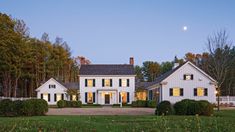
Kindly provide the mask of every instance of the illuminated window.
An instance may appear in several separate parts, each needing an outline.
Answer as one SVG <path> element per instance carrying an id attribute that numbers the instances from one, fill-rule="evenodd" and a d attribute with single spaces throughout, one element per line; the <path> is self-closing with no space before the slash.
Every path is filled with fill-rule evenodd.
<path id="1" fill-rule="evenodd" d="M 93 93 L 92 92 L 88 92 L 87 95 L 87 102 L 89 103 L 93 103 Z"/>
<path id="2" fill-rule="evenodd" d="M 140 91 L 142 92 L 136 92 L 136 96 L 137 100 L 146 100 L 147 96 L 147 93 L 144 91 Z"/>
<path id="3" fill-rule="evenodd" d="M 56 94 L 57 98 L 56 96 L 57 100 L 58 101 L 62 99 L 62 95 L 60 94 Z"/>
<path id="4" fill-rule="evenodd" d="M 121 92 L 122 103 L 127 103 L 127 92 Z"/>
<path id="5" fill-rule="evenodd" d="M 43 94 L 43 99 L 47 101 L 48 101 L 48 94 L 46 93 Z"/>
<path id="6" fill-rule="evenodd" d="M 111 79 L 104 79 L 104 86 L 106 87 L 110 87 L 111 85 Z"/>
<path id="7" fill-rule="evenodd" d="M 175 87 L 177 88 L 170 88 L 170 96 L 183 96 L 183 88 L 179 88 Z"/>
<path id="8" fill-rule="evenodd" d="M 87 79 L 87 86 L 89 87 L 93 87 L 93 79 Z"/>
<path id="9" fill-rule="evenodd" d="M 193 74 L 184 74 L 184 80 L 193 80 Z"/>
<path id="10" fill-rule="evenodd" d="M 129 79 L 119 79 L 119 86 L 122 87 L 129 87 L 129 81 L 130 83 Z"/>
<path id="11" fill-rule="evenodd" d="M 72 101 L 77 101 L 77 96 L 76 95 L 72 95 Z"/>
<path id="12" fill-rule="evenodd" d="M 127 80 L 126 79 L 122 79 L 122 86 L 125 87 L 127 86 Z"/>
<path id="13" fill-rule="evenodd" d="M 207 96 L 208 94 L 207 88 L 203 88 L 200 87 L 196 88 L 194 90 L 194 96 Z"/>

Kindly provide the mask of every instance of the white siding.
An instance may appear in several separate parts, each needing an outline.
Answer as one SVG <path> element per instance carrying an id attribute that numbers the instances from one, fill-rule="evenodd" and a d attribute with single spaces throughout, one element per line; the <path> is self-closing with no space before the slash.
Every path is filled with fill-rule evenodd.
<path id="1" fill-rule="evenodd" d="M 48 81 L 38 88 L 37 93 L 37 98 L 41 99 L 39 98 L 41 98 L 41 94 L 50 94 L 50 100 L 49 102 L 46 100 L 47 101 L 49 105 L 56 105 L 57 102 L 54 101 L 54 94 L 64 94 L 64 100 L 67 100 L 66 91 L 66 90 L 63 85 L 59 84 L 58 82 L 53 79 L 52 79 L 48 80 Z M 49 88 L 49 85 L 56 85 L 56 88 Z"/>
<path id="2" fill-rule="evenodd" d="M 97 104 L 97 90 L 106 90 L 107 92 L 112 90 L 113 91 L 117 91 L 116 93 L 112 92 L 114 93 L 114 97 L 111 100 L 111 104 L 115 104 L 119 103 L 119 92 L 129 92 L 130 102 L 134 101 L 134 97 L 135 83 L 135 76 L 91 76 L 80 76 L 80 94 L 82 103 L 85 104 L 85 92 L 95 92 L 96 94 L 95 104 L 96 102 Z M 85 87 L 85 79 L 95 79 L 95 87 Z M 102 79 L 112 79 L 112 87 L 102 87 Z M 119 79 L 129 79 L 129 87 L 119 87 Z M 103 104 L 104 102 L 103 100 L 99 99 L 99 104 Z"/>
<path id="3" fill-rule="evenodd" d="M 174 103 L 183 99 L 188 99 L 203 100 L 207 100 L 212 103 L 215 103 L 216 101 L 216 97 L 215 92 L 216 90 L 214 85 L 210 84 L 211 80 L 201 72 L 191 65 L 192 64 L 187 63 L 184 65 L 164 80 L 161 82 L 167 82 L 167 84 L 166 85 L 162 85 L 162 100 L 167 100 L 173 103 Z M 169 95 L 169 89 L 174 87 L 179 87 L 184 89 L 184 95 L 182 96 L 175 97 Z M 198 97 L 200 96 L 194 96 L 194 88 L 198 88 L 196 87 L 200 87 L 207 88 L 208 90 L 208 96 L 204 96 Z M 193 74 L 194 78 L 193 80 L 184 80 L 183 77 L 184 74 Z"/>

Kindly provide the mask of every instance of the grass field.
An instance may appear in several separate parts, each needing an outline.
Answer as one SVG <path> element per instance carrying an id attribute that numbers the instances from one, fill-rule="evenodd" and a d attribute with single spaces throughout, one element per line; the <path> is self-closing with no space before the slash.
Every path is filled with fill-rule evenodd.
<path id="1" fill-rule="evenodd" d="M 219 112 L 215 112 L 214 116 L 210 117 L 186 116 L 49 116 L 27 117 L 0 117 L 0 131 L 40 131 L 38 130 L 47 131 L 142 131 L 140 132 L 147 131 L 207 131 L 214 132 L 219 131 L 223 131 L 230 132 L 235 131 L 235 110 L 224 110 Z"/>

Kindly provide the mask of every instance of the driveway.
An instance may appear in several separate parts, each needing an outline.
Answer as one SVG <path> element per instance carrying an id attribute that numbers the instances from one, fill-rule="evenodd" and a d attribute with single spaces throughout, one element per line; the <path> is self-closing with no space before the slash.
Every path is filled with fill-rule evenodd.
<path id="1" fill-rule="evenodd" d="M 155 110 L 154 108 L 117 108 L 107 107 L 104 107 L 100 108 L 49 108 L 47 115 L 153 115 Z"/>

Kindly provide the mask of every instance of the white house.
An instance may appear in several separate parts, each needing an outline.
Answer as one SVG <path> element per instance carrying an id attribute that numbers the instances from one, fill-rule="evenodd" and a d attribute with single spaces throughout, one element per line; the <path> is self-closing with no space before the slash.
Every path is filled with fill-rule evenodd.
<path id="1" fill-rule="evenodd" d="M 130 104 L 134 100 L 135 84 L 135 75 L 134 68 L 133 63 L 134 65 L 134 59 L 130 57 L 130 64 L 105 64 L 93 65 L 95 64 L 85 65 L 81 64 L 79 77 L 80 79 L 79 83 L 80 85 L 80 98 L 83 104 L 89 104 L 89 103 L 105 105 L 120 104 L 121 102 Z"/>
<path id="2" fill-rule="evenodd" d="M 156 100 L 159 102 L 166 100 L 171 101 L 169 102 L 174 103 L 183 99 L 205 100 L 210 101 L 208 102 L 215 103 L 216 101 L 216 81 L 202 70 L 189 61 L 188 61 L 183 64 L 183 65 L 179 66 L 175 66 L 172 70 L 160 76 L 153 82 L 147 87 L 148 91 L 148 98 L 151 100 Z"/>
<path id="3" fill-rule="evenodd" d="M 47 101 L 49 105 L 56 105 L 57 101 L 62 100 L 78 100 L 78 95 L 69 95 L 68 92 L 68 88 L 72 88 L 71 87 L 76 89 L 78 86 L 78 84 L 76 83 L 69 83 L 65 84 L 61 83 L 56 80 L 52 78 L 51 78 L 43 84 L 38 88 L 36 90 L 37 94 L 37 98 L 39 98 L 43 99 Z"/>

